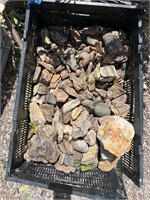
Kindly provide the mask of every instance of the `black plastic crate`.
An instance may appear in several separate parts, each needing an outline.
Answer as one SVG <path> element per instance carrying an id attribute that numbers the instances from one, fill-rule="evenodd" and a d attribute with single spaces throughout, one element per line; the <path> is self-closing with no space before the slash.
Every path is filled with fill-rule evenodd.
<path id="1" fill-rule="evenodd" d="M 141 186 L 143 182 L 143 155 L 142 151 L 143 135 L 143 92 L 142 88 L 143 84 L 142 59 L 142 54 L 141 50 L 142 42 L 142 26 L 141 13 L 142 9 L 137 5 L 128 5 L 85 2 L 81 1 L 76 4 L 70 3 L 54 3 L 50 2 L 44 2 L 40 5 L 28 5 L 26 13 L 26 17 L 24 31 L 24 39 L 20 65 L 18 85 L 14 115 L 14 122 L 13 131 L 10 143 L 8 162 L 6 175 L 6 179 L 31 185 L 79 195 L 83 195 L 93 199 L 125 199 L 126 195 L 122 180 L 122 171 L 128 176 L 139 186 Z M 130 106 L 130 111 L 127 118 L 134 126 L 136 134 L 133 140 L 131 150 L 123 156 L 117 167 L 109 172 L 103 172 L 96 168 L 87 172 L 75 171 L 75 173 L 66 174 L 57 170 L 53 167 L 47 164 L 31 162 L 27 163 L 23 158 L 25 147 L 27 140 L 29 117 L 28 108 L 32 94 L 32 86 L 33 66 L 35 66 L 36 60 L 36 48 L 39 44 L 39 39 L 38 34 L 42 27 L 50 25 L 56 25 L 60 26 L 64 25 L 69 26 L 92 26 L 97 24 L 106 27 L 110 27 L 115 30 L 122 30 L 126 33 L 130 43 L 131 53 L 127 66 L 126 73 L 126 77 L 124 87 L 127 92 L 128 97 L 127 102 Z"/>

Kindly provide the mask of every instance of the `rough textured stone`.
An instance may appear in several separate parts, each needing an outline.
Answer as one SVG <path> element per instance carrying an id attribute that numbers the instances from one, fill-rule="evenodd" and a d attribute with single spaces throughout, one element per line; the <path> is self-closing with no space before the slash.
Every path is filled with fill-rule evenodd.
<path id="1" fill-rule="evenodd" d="M 61 89 L 62 87 L 63 89 L 68 95 L 78 98 L 79 94 L 78 96 L 78 92 L 77 94 L 76 91 L 66 83 L 64 81 L 61 85 Z"/>
<path id="2" fill-rule="evenodd" d="M 97 154 L 98 150 L 98 146 L 95 144 L 94 146 L 90 147 L 89 148 L 87 152 L 85 153 L 83 153 L 83 158 L 82 156 L 81 164 L 86 165 L 97 165 L 98 161 Z"/>
<path id="3" fill-rule="evenodd" d="M 71 142 L 67 140 L 64 140 L 64 146 L 66 150 L 66 154 L 71 155 L 73 154 L 73 148 Z"/>
<path id="4" fill-rule="evenodd" d="M 87 134 L 85 138 L 85 141 L 90 145 L 88 146 L 92 146 L 96 144 L 96 132 L 92 130 L 90 130 Z"/>
<path id="5" fill-rule="evenodd" d="M 98 102 L 94 108 L 94 115 L 98 117 L 110 115 L 110 113 L 111 113 L 109 108 L 105 103 L 101 103 L 101 101 L 99 104 Z"/>
<path id="6" fill-rule="evenodd" d="M 69 77 L 69 74 L 67 70 L 62 70 L 64 71 L 61 71 L 60 75 L 62 80 L 63 80 Z"/>
<path id="7" fill-rule="evenodd" d="M 95 88 L 95 79 L 93 75 L 91 74 L 90 73 L 88 80 L 88 87 L 89 91 L 93 91 Z"/>
<path id="8" fill-rule="evenodd" d="M 116 165 L 120 158 L 121 157 L 118 157 L 112 161 L 107 160 L 103 160 L 98 163 L 98 168 L 103 171 L 107 172 L 113 169 Z"/>
<path id="9" fill-rule="evenodd" d="M 83 133 L 81 129 L 74 125 L 73 126 L 73 136 L 72 134 L 73 139 L 77 139 L 78 138 L 83 137 L 87 134 L 85 133 Z"/>
<path id="10" fill-rule="evenodd" d="M 71 114 L 72 120 L 74 120 L 79 116 L 83 109 L 80 105 L 79 107 L 77 107 L 73 110 Z"/>
<path id="11" fill-rule="evenodd" d="M 72 124 L 76 125 L 77 127 L 81 127 L 83 123 L 87 118 L 89 115 L 89 113 L 85 110 L 83 111 L 82 112 L 79 116 L 75 121 L 72 121 Z"/>
<path id="12" fill-rule="evenodd" d="M 87 143 L 83 140 L 75 140 L 77 141 L 73 141 L 72 144 L 73 148 L 78 151 L 84 153 L 88 151 L 88 147 Z"/>
<path id="13" fill-rule="evenodd" d="M 37 93 L 41 95 L 46 95 L 47 94 L 49 90 L 48 91 L 48 87 L 44 86 L 46 85 L 40 84 L 38 89 Z"/>
<path id="14" fill-rule="evenodd" d="M 39 79 L 41 72 L 41 67 L 37 66 L 35 69 L 35 71 L 33 77 L 33 83 L 37 83 L 37 82 Z"/>
<path id="15" fill-rule="evenodd" d="M 95 90 L 98 94 L 99 92 L 99 94 L 104 100 L 106 98 L 107 94 L 107 92 L 105 90 L 97 88 L 95 88 Z"/>
<path id="16" fill-rule="evenodd" d="M 61 89 L 57 89 L 55 93 L 56 98 L 57 102 L 61 102 L 62 103 L 66 102 L 66 101 L 68 98 L 69 97 L 68 94 L 67 94 Z"/>
<path id="17" fill-rule="evenodd" d="M 45 69 L 44 69 L 41 74 L 40 78 L 40 82 L 46 86 L 48 86 L 53 75 Z"/>
<path id="18" fill-rule="evenodd" d="M 59 109 L 57 109 L 54 115 L 54 117 L 52 121 L 52 125 L 54 128 L 54 130 L 55 128 L 58 134 L 58 143 L 60 143 L 63 139 L 63 125 L 60 120 L 60 113 Z"/>
<path id="19" fill-rule="evenodd" d="M 68 140 L 69 141 L 73 140 L 72 139 L 72 136 L 73 130 L 72 126 L 68 125 L 64 125 L 63 128 L 63 130 L 64 134 L 68 134 L 69 135 Z"/>
<path id="20" fill-rule="evenodd" d="M 77 92 L 78 91 L 79 91 L 83 89 L 84 88 L 84 84 L 83 80 L 79 78 L 74 75 L 71 74 L 70 77 L 71 82 L 72 80 L 73 86 Z"/>
<path id="21" fill-rule="evenodd" d="M 36 102 L 31 102 L 29 106 L 30 118 L 31 122 L 32 122 L 36 124 L 45 124 L 46 122 L 46 121 L 40 108 Z"/>
<path id="22" fill-rule="evenodd" d="M 56 103 L 56 97 L 54 95 L 50 94 L 46 96 L 46 102 L 50 104 L 55 105 Z"/>
<path id="23" fill-rule="evenodd" d="M 127 57 L 123 48 L 122 44 L 120 40 L 119 35 L 117 31 L 113 31 L 108 33 L 107 32 L 104 36 L 103 34 L 103 39 L 108 53 L 114 58 L 114 61 L 119 62 L 123 62 L 127 60 Z"/>
<path id="24" fill-rule="evenodd" d="M 108 89 L 107 94 L 108 98 L 111 100 L 116 98 L 124 94 L 125 94 L 125 90 L 119 85 L 114 85 Z"/>
<path id="25" fill-rule="evenodd" d="M 130 106 L 128 104 L 117 102 L 119 103 L 112 103 L 111 108 L 112 112 L 116 115 L 123 117 L 126 117 L 129 112 Z"/>
<path id="26" fill-rule="evenodd" d="M 93 51 L 89 53 L 85 52 L 83 52 L 80 54 L 80 58 L 81 60 L 79 62 L 80 67 L 82 68 L 86 67 L 89 63 L 90 62 L 94 61 L 94 60 L 96 53 Z"/>
<path id="27" fill-rule="evenodd" d="M 58 66 L 55 70 L 57 72 L 55 73 L 60 73 L 64 70 L 65 70 L 66 67 L 63 65 Z"/>
<path id="28" fill-rule="evenodd" d="M 93 93 L 87 90 L 83 91 L 81 94 L 80 92 L 80 96 L 79 94 L 81 100 L 87 99 L 91 100 L 89 99 L 92 99 L 93 95 Z"/>
<path id="29" fill-rule="evenodd" d="M 73 166 L 74 164 L 73 156 L 69 155 L 65 155 L 64 160 L 64 164 L 67 166 Z"/>
<path id="30" fill-rule="evenodd" d="M 43 67 L 51 73 L 55 74 L 53 73 L 55 73 L 55 69 L 54 68 L 51 64 L 45 63 L 47 62 L 38 61 L 38 65 L 42 66 Z"/>
<path id="31" fill-rule="evenodd" d="M 43 104 L 46 100 L 44 99 L 46 99 L 45 95 L 42 95 L 42 96 L 38 94 L 37 95 L 32 97 L 31 102 L 35 102 L 39 104 L 39 105 Z"/>
<path id="32" fill-rule="evenodd" d="M 131 142 L 135 134 L 133 126 L 129 122 L 122 118 L 118 116 L 108 116 L 100 118 L 102 124 L 99 128 L 97 135 L 98 138 L 103 145 L 106 150 L 115 155 L 118 157 L 122 156 L 124 153 L 130 150 Z"/>
<path id="33" fill-rule="evenodd" d="M 62 29 L 58 29 L 60 30 L 51 30 L 50 32 L 51 38 L 56 44 L 60 45 L 60 46 L 65 44 L 67 42 L 67 38 L 65 34 L 63 33 Z"/>
<path id="34" fill-rule="evenodd" d="M 73 150 L 73 157 L 74 161 L 80 162 L 82 160 L 83 154 L 81 152 L 77 151 L 74 149 Z"/>
<path id="35" fill-rule="evenodd" d="M 54 115 L 54 106 L 52 105 L 47 104 L 44 104 L 40 105 L 40 108 L 46 121 L 49 122 L 53 121 L 52 120 L 52 116 Z"/>
<path id="36" fill-rule="evenodd" d="M 67 56 L 66 60 L 68 65 L 69 65 L 70 68 L 74 71 L 76 71 L 79 66 L 78 65 L 74 54 L 72 54 L 68 53 Z"/>
<path id="37" fill-rule="evenodd" d="M 120 96 L 119 97 L 112 100 L 113 105 L 115 103 L 125 103 L 127 100 L 127 95 L 125 94 Z"/>
<path id="38" fill-rule="evenodd" d="M 71 120 L 71 111 L 65 114 L 63 114 L 63 122 L 64 124 L 68 124 Z"/>
<path id="39" fill-rule="evenodd" d="M 50 82 L 50 88 L 54 88 L 55 89 L 60 81 L 61 79 L 60 75 L 59 74 L 55 74 L 55 76 L 54 74 Z"/>
<path id="40" fill-rule="evenodd" d="M 111 65 L 106 65 L 108 66 L 104 66 L 100 68 L 100 73 L 101 77 L 106 78 L 111 77 L 115 77 L 116 79 L 117 75 L 116 71 L 115 66 Z"/>
<path id="41" fill-rule="evenodd" d="M 36 135 L 33 136 L 30 140 L 30 142 L 27 151 L 24 155 L 24 159 L 28 161 L 28 162 L 32 160 L 32 161 L 41 162 L 39 161 L 46 163 L 55 163 L 57 160 L 59 156 L 59 152 L 58 147 L 54 139 L 56 135 L 56 133 L 52 126 L 48 125 L 46 125 L 39 128 L 38 129 Z"/>
<path id="42" fill-rule="evenodd" d="M 98 119 L 100 118 L 96 117 L 92 117 L 91 120 L 91 125 L 92 123 L 91 130 L 95 130 L 93 131 L 97 132 L 99 127 Z"/>
<path id="43" fill-rule="evenodd" d="M 80 100 L 78 99 L 74 99 L 76 100 L 72 100 L 64 104 L 62 108 L 63 114 L 65 114 L 70 111 L 72 110 L 79 105 L 80 105 Z"/>
<path id="44" fill-rule="evenodd" d="M 51 66 L 57 67 L 61 65 L 61 62 L 59 58 L 56 54 L 52 53 L 50 53 L 48 54 L 48 58 L 49 58 L 47 63 L 53 65 Z"/>
<path id="45" fill-rule="evenodd" d="M 100 62 L 96 65 L 96 68 L 94 70 L 94 76 L 95 80 L 100 80 L 101 71 Z"/>

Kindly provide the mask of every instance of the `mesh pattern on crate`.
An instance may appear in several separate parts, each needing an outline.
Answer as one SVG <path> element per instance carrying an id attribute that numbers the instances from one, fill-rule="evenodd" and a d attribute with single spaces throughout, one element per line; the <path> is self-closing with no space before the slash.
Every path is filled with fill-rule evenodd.
<path id="1" fill-rule="evenodd" d="M 22 120 L 19 125 L 16 135 L 15 134 L 16 140 L 14 141 L 17 141 L 15 145 L 16 145 L 15 152 L 15 160 L 16 164 L 21 163 L 23 159 L 23 155 L 25 151 L 26 142 L 27 140 L 28 124 L 28 120 Z"/>
<path id="2" fill-rule="evenodd" d="M 100 190 L 104 190 L 110 192 L 114 191 L 113 190 L 112 183 L 113 173 L 114 171 L 107 173 L 105 173 L 101 171 L 97 168 L 95 168 L 89 171 L 83 172 L 82 172 L 79 170 L 77 170 L 73 173 L 66 174 L 66 173 L 58 171 L 52 166 L 49 166 L 45 164 L 31 162 L 26 165 L 29 167 L 25 167 L 22 171 L 24 173 L 30 176 L 30 177 L 42 179 L 48 183 L 48 182 L 63 183 L 77 186 L 78 187 L 92 188 Z M 116 180 L 114 178 L 114 184 Z"/>

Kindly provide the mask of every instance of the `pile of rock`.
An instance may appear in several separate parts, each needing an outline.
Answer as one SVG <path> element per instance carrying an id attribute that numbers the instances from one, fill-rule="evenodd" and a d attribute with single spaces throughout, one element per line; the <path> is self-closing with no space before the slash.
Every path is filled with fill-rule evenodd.
<path id="1" fill-rule="evenodd" d="M 91 166 L 97 166 L 104 171 L 108 171 L 112 169 L 123 154 L 129 150 L 134 134 L 134 129 L 132 125 L 123 118 L 128 114 L 130 107 L 126 102 L 127 98 L 126 92 L 123 88 L 126 64 L 129 53 L 129 48 L 124 31 L 109 31 L 101 27 L 97 26 L 95 27 L 88 27 L 81 29 L 70 27 L 50 27 L 42 29 L 40 33 L 41 41 L 41 46 L 37 48 L 37 65 L 33 77 L 34 88 L 33 89 L 33 96 L 29 107 L 31 126 L 28 136 L 29 140 L 24 158 L 28 161 L 33 161 L 53 164 L 57 170 L 63 171 L 67 173 L 74 172 L 76 167 Z"/>

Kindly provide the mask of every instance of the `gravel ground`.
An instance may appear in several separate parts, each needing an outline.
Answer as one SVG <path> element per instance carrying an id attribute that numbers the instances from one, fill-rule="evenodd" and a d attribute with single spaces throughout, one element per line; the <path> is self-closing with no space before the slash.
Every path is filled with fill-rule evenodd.
<path id="1" fill-rule="evenodd" d="M 1 91 L 1 123 L 0 146 L 0 200 L 50 200 L 60 199 L 83 200 L 88 200 L 87 198 L 64 194 L 62 193 L 57 193 L 51 190 L 42 189 L 29 186 L 25 186 L 21 184 L 10 182 L 5 181 L 5 172 L 6 164 L 8 153 L 8 149 L 10 137 L 12 131 L 13 121 L 13 115 L 14 105 L 16 97 L 16 92 L 18 76 L 18 70 L 13 68 L 8 64 L 2 78 Z M 143 48 L 144 52 L 144 94 L 143 92 L 144 100 L 144 142 L 143 146 L 144 158 L 144 184 L 142 188 L 138 188 L 134 183 L 124 175 L 123 176 L 124 183 L 127 194 L 129 200 L 150 200 L 150 190 L 149 192 L 150 184 L 150 164 L 149 160 L 150 148 L 150 64 L 147 59 L 150 59 L 149 52 L 149 46 L 150 42 L 149 41 L 148 34 L 146 34 L 144 38 L 144 44 Z M 144 25 L 145 29 L 149 30 L 148 29 L 148 22 Z M 148 17 L 143 20 L 148 21 Z"/>

